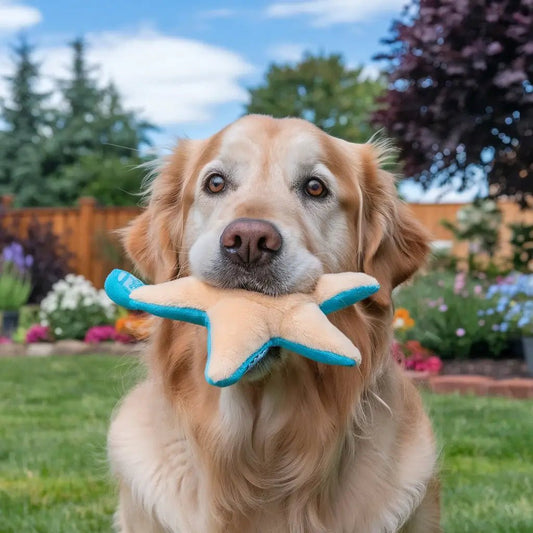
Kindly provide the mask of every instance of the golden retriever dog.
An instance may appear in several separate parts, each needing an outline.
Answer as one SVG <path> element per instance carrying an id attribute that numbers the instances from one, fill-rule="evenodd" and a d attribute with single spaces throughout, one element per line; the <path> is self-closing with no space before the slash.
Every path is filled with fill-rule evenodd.
<path id="1" fill-rule="evenodd" d="M 377 278 L 382 288 L 371 298 L 329 316 L 332 322 L 346 334 L 362 352 L 362 365 L 353 368 L 324 365 L 275 348 L 237 384 L 217 389 L 203 378 L 206 361 L 206 328 L 176 321 L 155 319 L 153 336 L 146 354 L 147 378 L 128 394 L 112 420 L 108 441 L 110 461 L 120 492 L 115 524 L 121 533 L 285 533 L 370 533 L 403 531 L 427 533 L 439 531 L 439 490 L 436 470 L 437 454 L 431 427 L 416 390 L 390 355 L 392 310 L 391 291 L 421 267 L 428 250 L 428 237 L 396 195 L 393 177 L 380 168 L 384 150 L 372 144 L 355 144 L 331 137 L 306 121 L 253 115 L 242 118 L 206 140 L 182 140 L 152 181 L 146 210 L 125 229 L 125 247 L 143 276 L 156 283 L 191 274 L 219 287 L 248 289 L 273 295 L 311 290 L 322 272 L 363 271 Z"/>

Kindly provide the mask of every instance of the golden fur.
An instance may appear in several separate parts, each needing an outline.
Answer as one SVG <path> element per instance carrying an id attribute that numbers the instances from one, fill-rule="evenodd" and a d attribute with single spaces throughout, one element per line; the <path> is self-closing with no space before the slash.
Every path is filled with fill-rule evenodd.
<path id="1" fill-rule="evenodd" d="M 418 270 L 428 250 L 428 237 L 396 195 L 393 177 L 379 168 L 380 150 L 376 146 L 351 144 L 329 136 L 302 120 L 247 116 L 205 141 L 181 141 L 153 182 L 147 209 L 125 230 L 125 246 L 141 272 L 156 283 L 196 272 L 192 248 L 217 221 L 228 220 L 244 216 L 264 218 L 288 228 L 294 252 L 323 271 L 363 271 L 377 278 L 383 288 L 372 298 L 330 316 L 332 321 L 361 350 L 362 362 L 356 370 L 319 364 L 288 353 L 268 373 L 221 390 L 206 383 L 203 373 L 206 360 L 206 333 L 203 328 L 184 323 L 158 319 L 147 356 L 148 378 L 127 396 L 113 420 L 109 435 L 109 457 L 121 491 L 116 525 L 121 533 L 210 532 L 371 533 L 401 531 L 430 533 L 440 531 L 435 445 L 430 425 L 417 392 L 389 355 L 392 311 L 391 290 Z M 298 200 L 282 187 L 292 166 L 313 157 L 333 183 L 335 198 L 327 213 L 299 207 Z M 246 169 L 239 193 L 231 202 L 213 204 L 202 198 L 197 180 L 212 160 L 231 157 L 234 166 Z M 245 180 L 257 180 L 248 189 Z"/>

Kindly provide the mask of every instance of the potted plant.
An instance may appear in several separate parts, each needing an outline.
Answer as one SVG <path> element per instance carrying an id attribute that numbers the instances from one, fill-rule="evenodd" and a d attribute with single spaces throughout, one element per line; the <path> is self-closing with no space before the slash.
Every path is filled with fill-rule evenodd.
<path id="1" fill-rule="evenodd" d="M 24 251 L 21 245 L 15 241 L 3 248 L 0 258 L 0 312 L 2 316 L 2 335 L 9 336 L 17 329 L 19 317 L 19 310 L 28 300 L 31 290 L 31 282 L 29 270 L 33 262 L 31 255 L 25 255 Z"/>

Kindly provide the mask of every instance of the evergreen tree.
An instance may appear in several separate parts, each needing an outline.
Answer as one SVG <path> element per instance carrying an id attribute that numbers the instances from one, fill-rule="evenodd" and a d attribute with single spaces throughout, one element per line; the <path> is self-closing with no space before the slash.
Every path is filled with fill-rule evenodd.
<path id="1" fill-rule="evenodd" d="M 43 198 L 42 154 L 43 134 L 48 119 L 44 105 L 48 94 L 37 91 L 36 86 L 38 81 L 40 65 L 33 59 L 33 48 L 23 36 L 13 49 L 15 69 L 13 75 L 7 77 L 9 94 L 5 101 L 1 102 L 0 110 L 3 129 L 0 133 L 0 193 L 13 193 L 19 205 L 37 205 Z"/>
<path id="2" fill-rule="evenodd" d="M 101 89 L 96 76 L 96 69 L 87 64 L 85 42 L 79 38 L 72 43 L 73 58 L 70 79 L 58 81 L 65 106 L 56 115 L 54 136 L 49 139 L 46 150 L 45 173 L 52 175 L 51 186 L 56 203 L 71 205 L 83 194 L 93 194 L 101 203 L 122 205 L 136 203 L 136 197 L 130 193 L 138 192 L 144 173 L 137 166 L 146 160 L 139 156 L 139 146 L 150 143 L 146 133 L 154 127 L 137 117 L 136 113 L 123 108 L 120 95 L 113 83 Z"/>

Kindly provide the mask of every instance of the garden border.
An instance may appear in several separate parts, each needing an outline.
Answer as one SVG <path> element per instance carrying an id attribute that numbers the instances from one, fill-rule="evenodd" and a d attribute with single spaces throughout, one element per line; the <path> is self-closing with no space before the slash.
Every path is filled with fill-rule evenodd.
<path id="1" fill-rule="evenodd" d="M 415 385 L 423 389 L 426 389 L 439 394 L 448 394 L 452 393 L 465 394 L 469 394 L 479 396 L 497 396 L 518 399 L 528 399 L 533 398 L 533 378 L 511 378 L 499 380 L 485 376 L 477 375 L 434 375 L 428 372 L 405 371 Z"/>

